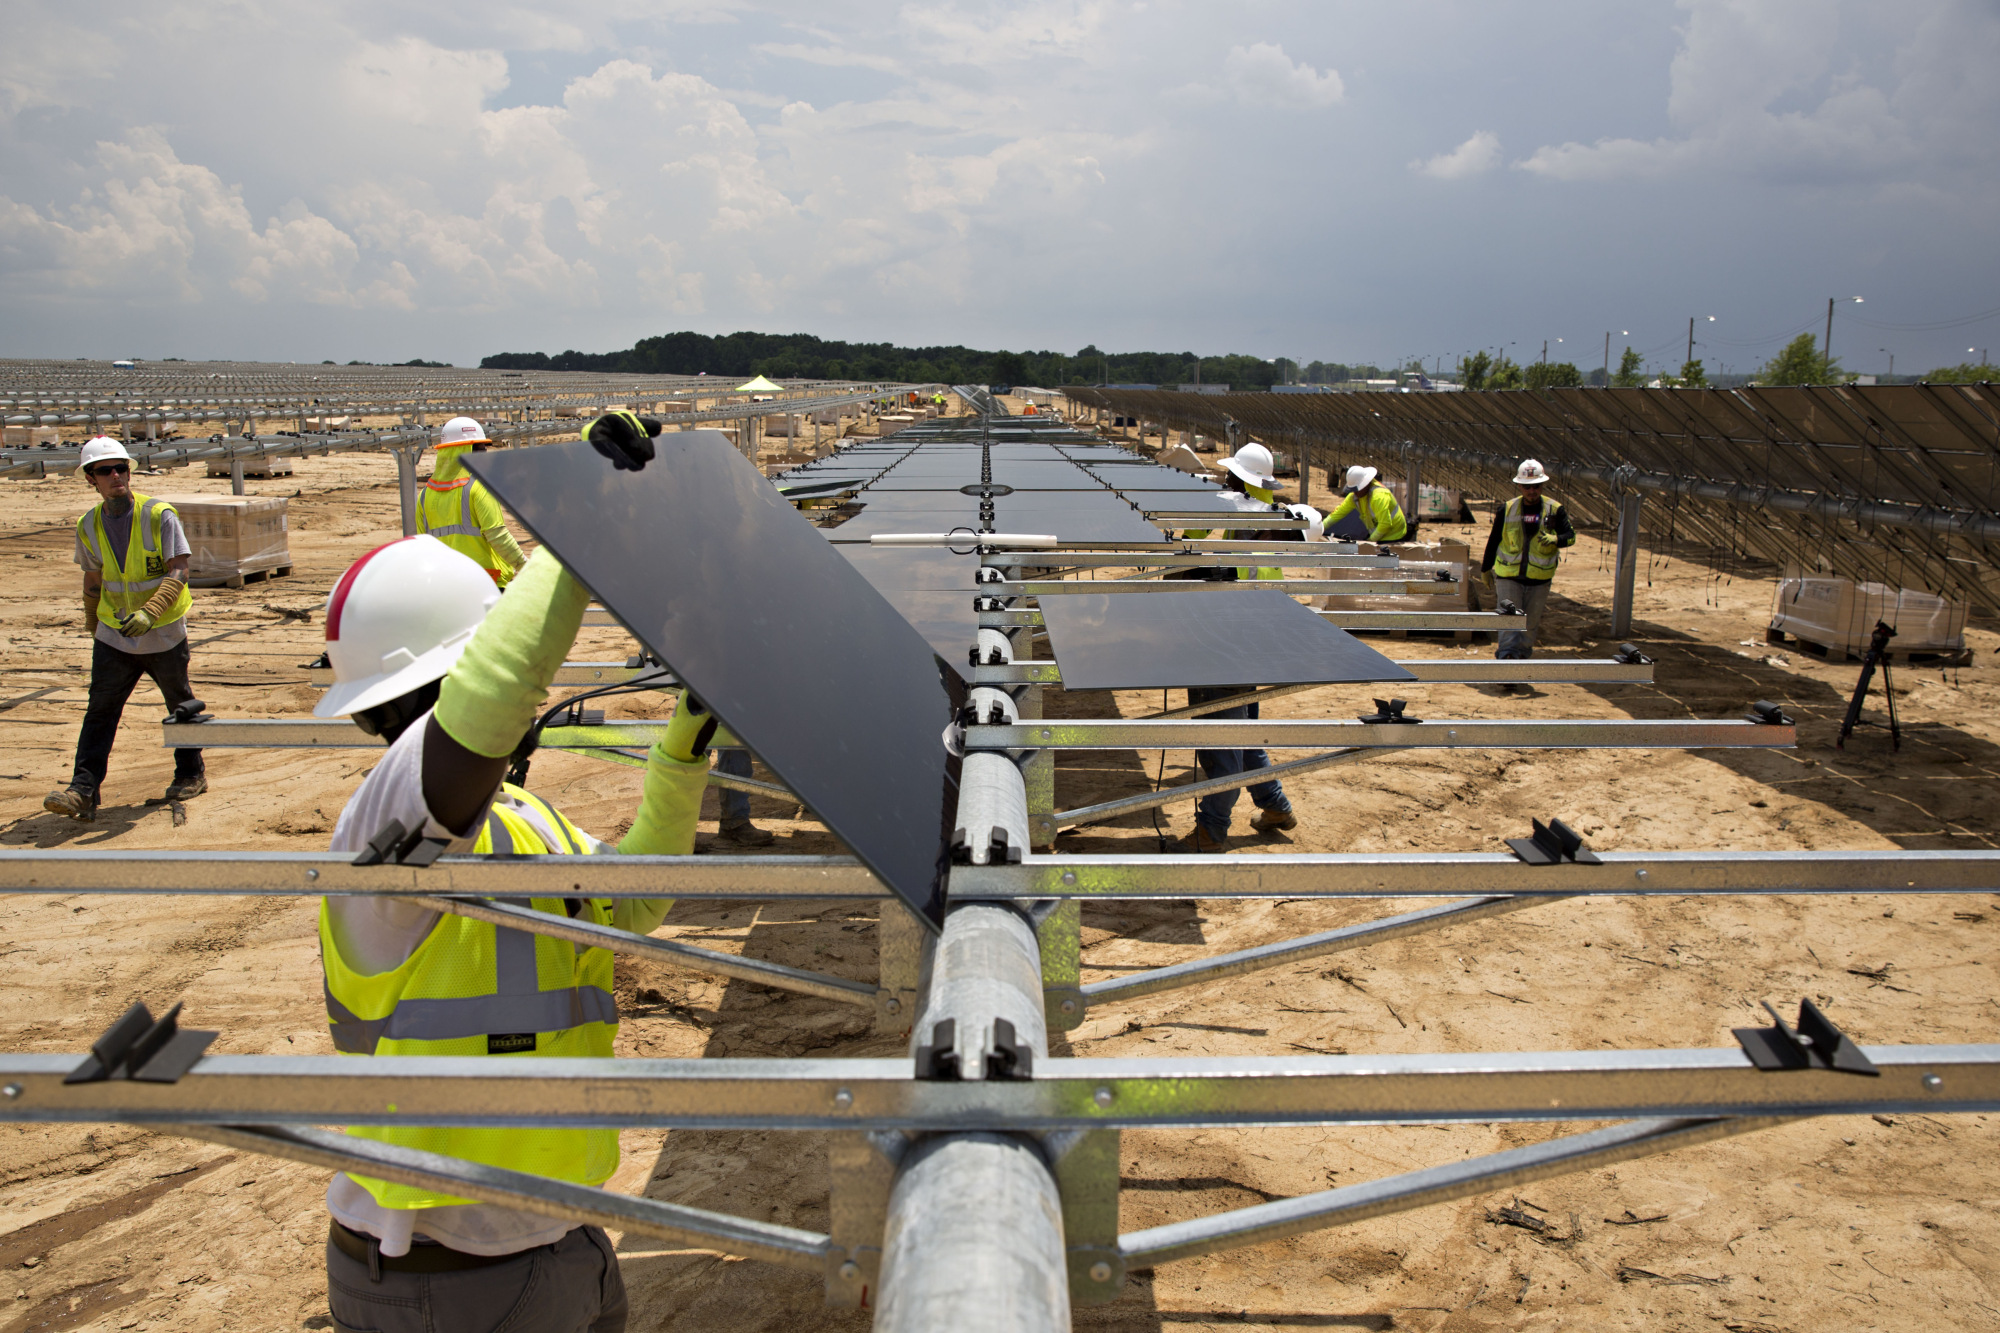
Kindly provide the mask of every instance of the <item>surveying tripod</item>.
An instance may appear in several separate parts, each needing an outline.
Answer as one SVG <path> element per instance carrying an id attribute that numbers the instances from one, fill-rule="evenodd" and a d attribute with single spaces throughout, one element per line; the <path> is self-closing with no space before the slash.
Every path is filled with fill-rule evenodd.
<path id="1" fill-rule="evenodd" d="M 1895 637 L 1896 629 L 1879 620 L 1872 634 L 1855 690 L 1852 696 L 1836 741 L 1836 747 L 1841 749 L 1859 721 L 1869 687 L 1878 664 L 1882 673 L 1893 749 L 1900 750 L 1900 729 L 1894 702 L 1891 658 L 1887 647 L 1889 639 Z"/>

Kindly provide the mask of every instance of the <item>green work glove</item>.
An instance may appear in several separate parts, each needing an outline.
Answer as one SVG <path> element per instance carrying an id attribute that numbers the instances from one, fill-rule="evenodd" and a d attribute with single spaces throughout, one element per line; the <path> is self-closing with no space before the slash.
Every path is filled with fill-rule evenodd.
<path id="1" fill-rule="evenodd" d="M 145 634 L 155 627 L 153 618 L 142 608 L 130 613 L 120 621 L 120 632 L 127 636 L 135 638 Z"/>
<path id="2" fill-rule="evenodd" d="M 676 711 L 658 745 L 664 756 L 680 763 L 703 762 L 718 729 L 718 719 L 694 696 L 684 690 L 679 693 Z"/>
<path id="3" fill-rule="evenodd" d="M 472 637 L 466 649 L 445 678 L 433 717 L 451 738 L 474 753 L 491 758 L 509 757 L 545 705 L 549 687 L 575 640 L 590 599 L 590 592 L 569 574 L 548 548 L 539 549 L 527 562 Z"/>

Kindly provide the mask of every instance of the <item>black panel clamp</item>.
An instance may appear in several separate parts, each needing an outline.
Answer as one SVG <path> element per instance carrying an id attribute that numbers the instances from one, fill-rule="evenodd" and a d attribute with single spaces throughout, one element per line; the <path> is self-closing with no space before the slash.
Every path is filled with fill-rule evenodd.
<path id="1" fill-rule="evenodd" d="M 1026 1042 L 1017 1040 L 1016 1030 L 1010 1019 L 996 1018 L 993 1024 L 994 1047 L 986 1056 L 986 1072 L 989 1080 L 1027 1080 L 1032 1078 L 1033 1050 Z"/>
<path id="2" fill-rule="evenodd" d="M 1733 1034 L 1754 1066 L 1760 1070 L 1777 1071 L 1814 1068 L 1878 1077 L 1881 1072 L 1842 1031 L 1835 1026 L 1810 999 L 1801 999 L 1796 1029 L 1789 1025 L 1768 1001 L 1760 1002 L 1773 1019 L 1773 1028 L 1733 1028 Z"/>
<path id="3" fill-rule="evenodd" d="M 377 833 L 362 852 L 350 863 L 355 866 L 390 864 L 422 868 L 431 865 L 443 852 L 448 845 L 446 841 L 424 837 L 421 827 L 414 831 L 407 830 L 400 821 L 390 820 Z"/>
<path id="4" fill-rule="evenodd" d="M 91 1054 L 63 1080 L 65 1084 L 96 1082 L 118 1078 L 157 1083 L 174 1083 L 187 1073 L 218 1035 L 217 1031 L 179 1030 L 176 1020 L 184 1005 L 177 1003 L 156 1022 L 144 1002 L 136 1002 L 92 1044 Z"/>
<path id="5" fill-rule="evenodd" d="M 162 721 L 167 724 L 186 724 L 201 723 L 213 720 L 213 715 L 206 712 L 204 702 L 197 698 L 190 698 L 172 706 L 169 713 Z"/>
<path id="6" fill-rule="evenodd" d="M 929 1042 L 915 1049 L 915 1077 L 920 1080 L 956 1080 L 959 1075 L 959 1056 L 956 1049 L 956 1020 L 947 1018 L 939 1021 L 932 1028 Z"/>
<path id="7" fill-rule="evenodd" d="M 1751 705 L 1750 711 L 1746 716 L 1746 720 L 1761 724 L 1787 726 L 1795 725 L 1794 719 L 1783 712 L 1779 705 L 1764 701 L 1757 701 Z"/>
<path id="8" fill-rule="evenodd" d="M 1579 864 L 1594 865 L 1602 862 L 1576 832 L 1558 818 L 1545 825 L 1538 819 L 1531 819 L 1531 837 L 1504 840 L 1522 862 L 1532 865 Z"/>
<path id="9" fill-rule="evenodd" d="M 1421 722 L 1420 718 L 1406 715 L 1405 710 L 1408 701 L 1401 699 L 1384 700 L 1377 698 L 1373 700 L 1377 710 L 1376 714 L 1359 716 L 1358 721 L 1367 724 L 1412 724 Z"/>
<path id="10" fill-rule="evenodd" d="M 1621 643 L 1613 655 L 1613 659 L 1621 664 L 1634 665 L 1653 665 L 1654 660 L 1643 652 L 1637 645 L 1630 643 Z"/>

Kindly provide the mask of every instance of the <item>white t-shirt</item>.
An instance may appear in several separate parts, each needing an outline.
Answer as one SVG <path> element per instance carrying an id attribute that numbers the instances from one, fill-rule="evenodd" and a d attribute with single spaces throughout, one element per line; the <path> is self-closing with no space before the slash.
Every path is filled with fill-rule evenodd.
<path id="1" fill-rule="evenodd" d="M 577 1224 L 489 1204 L 453 1205 L 420 1209 L 384 1209 L 363 1186 L 344 1173 L 334 1176 L 327 1193 L 328 1210 L 344 1227 L 379 1238 L 384 1256 L 406 1255 L 417 1232 L 460 1252 L 481 1255 L 503 1255 L 557 1242 Z M 422 742 L 430 714 L 426 713 L 400 735 L 343 809 L 330 842 L 332 851 L 358 853 L 392 819 L 409 829 L 421 826 L 427 838 L 450 839 L 448 853 L 470 852 L 484 822 L 486 806 L 472 824 L 473 836 L 459 838 L 433 818 L 422 795 Z M 409 957 L 437 923 L 440 914 L 395 899 L 332 897 L 325 899 L 333 941 L 350 968 L 370 974 L 393 970 Z M 509 810 L 522 816 L 554 847 L 562 843 L 531 808 L 508 799 Z M 585 835 L 586 848 L 595 854 L 603 845 Z"/>
<path id="2" fill-rule="evenodd" d="M 186 638 L 187 616 L 175 621 L 155 628 L 140 636 L 127 636 L 99 619 L 94 627 L 97 640 L 128 653 L 141 655 L 166 651 Z M 161 513 L 161 555 L 167 561 L 190 555 L 191 549 L 176 513 L 168 509 Z M 103 561 L 82 539 L 79 533 L 75 545 L 74 561 L 88 573 L 102 573 Z M 106 534 L 114 543 L 113 555 L 117 555 L 116 541 L 132 532 L 129 508 L 122 516 L 105 515 Z M 128 540 L 137 540 L 134 533 Z"/>

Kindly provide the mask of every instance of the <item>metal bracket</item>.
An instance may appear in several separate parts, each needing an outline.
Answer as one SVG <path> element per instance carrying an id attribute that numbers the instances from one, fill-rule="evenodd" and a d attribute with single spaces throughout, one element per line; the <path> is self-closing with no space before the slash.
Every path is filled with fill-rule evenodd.
<path id="1" fill-rule="evenodd" d="M 956 1019 L 948 1018 L 939 1021 L 932 1026 L 929 1041 L 916 1047 L 914 1053 L 914 1077 L 920 1080 L 943 1081 L 957 1080 L 960 1073 L 960 1058 L 957 1049 Z"/>
<path id="2" fill-rule="evenodd" d="M 976 686 L 969 691 L 966 703 L 961 710 L 960 719 L 963 725 L 994 725 L 1019 723 L 1020 713 L 1014 699 L 1002 690 L 988 686 Z"/>
<path id="3" fill-rule="evenodd" d="M 1654 665 L 1654 660 L 1643 652 L 1636 644 L 1621 642 L 1613 656 L 1615 661 L 1630 665 Z"/>
<path id="4" fill-rule="evenodd" d="M 1071 1298 L 1076 1304 L 1104 1304 L 1118 1299 L 1126 1273 L 1118 1242 L 1120 1179 L 1120 1132 L 1114 1129 L 1052 1131 L 1040 1136 L 1042 1149 L 1060 1194 Z"/>
<path id="5" fill-rule="evenodd" d="M 1012 642 L 1002 630 L 982 626 L 976 630 L 977 640 L 969 655 L 969 664 L 973 666 L 1011 664 L 1014 659 Z"/>
<path id="6" fill-rule="evenodd" d="M 91 1047 L 91 1055 L 62 1080 L 67 1084 L 98 1082 L 120 1077 L 143 1082 L 176 1083 L 194 1064 L 218 1035 L 217 1031 L 179 1030 L 176 1020 L 184 1005 L 177 1003 L 155 1022 L 145 1003 L 136 1001 Z"/>
<path id="7" fill-rule="evenodd" d="M 877 927 L 878 987 L 876 994 L 874 1032 L 883 1035 L 907 1034 L 917 1017 L 919 992 L 926 953 L 936 938 L 925 924 L 898 901 L 883 900 Z"/>
<path id="8" fill-rule="evenodd" d="M 1531 865 L 1579 864 L 1590 865 L 1601 864 L 1600 858 L 1592 852 L 1582 838 L 1558 818 L 1545 825 L 1538 819 L 1531 819 L 1532 832 L 1531 837 L 1505 840 L 1506 844 L 1524 862 Z"/>
<path id="9" fill-rule="evenodd" d="M 1758 701 L 1753 703 L 1747 716 L 1748 721 L 1766 725 L 1790 726 L 1795 725 L 1794 719 L 1783 712 L 1780 706 L 1766 701 Z"/>
<path id="10" fill-rule="evenodd" d="M 831 1136 L 828 1155 L 829 1179 L 830 1244 L 824 1271 L 826 1305 L 830 1308 L 861 1309 L 871 1304 L 871 1294 L 877 1290 L 888 1203 L 896 1170 L 910 1142 L 906 1135 L 891 1131 L 837 1133 Z"/>
<path id="11" fill-rule="evenodd" d="M 1796 1029 L 1788 1025 L 1768 1001 L 1760 1002 L 1773 1020 L 1772 1028 L 1740 1028 L 1731 1030 L 1756 1068 L 1771 1071 L 1818 1068 L 1876 1077 L 1881 1072 L 1840 1029 L 1829 1020 L 1808 997 L 1801 999 Z"/>
<path id="12" fill-rule="evenodd" d="M 1080 982 L 1080 899 L 1051 899 L 1036 903 L 1030 913 L 1039 948 L 1046 1026 L 1051 1031 L 1066 1031 L 1081 1025 L 1088 1006 Z"/>
<path id="13" fill-rule="evenodd" d="M 1385 700 L 1378 698 L 1373 700 L 1377 709 L 1376 714 L 1359 716 L 1358 721 L 1368 724 L 1409 724 L 1420 723 L 1422 719 L 1404 714 L 1408 701 L 1401 699 Z"/>

